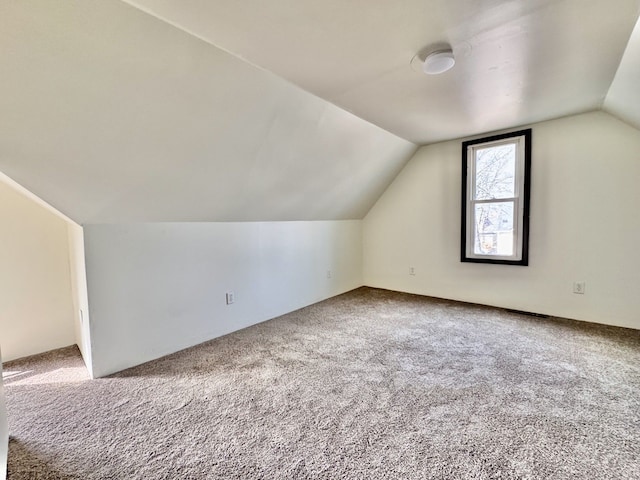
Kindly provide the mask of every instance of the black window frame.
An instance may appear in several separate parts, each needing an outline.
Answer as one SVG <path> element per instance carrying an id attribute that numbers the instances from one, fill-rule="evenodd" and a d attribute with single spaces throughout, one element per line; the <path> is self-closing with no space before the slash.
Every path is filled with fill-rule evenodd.
<path id="1" fill-rule="evenodd" d="M 527 266 L 529 265 L 529 242 L 531 186 L 531 148 L 532 128 L 521 130 L 466 141 L 462 143 L 462 180 L 461 197 L 462 201 L 461 210 L 461 262 Z M 491 254 L 481 258 L 467 256 L 467 228 L 468 220 L 467 215 L 469 184 L 468 173 L 469 169 L 468 148 L 475 145 L 499 141 L 518 137 L 524 137 L 524 174 L 521 197 L 523 204 L 522 217 L 520 217 L 522 232 L 521 258 L 516 260 L 498 259 L 491 258 Z"/>

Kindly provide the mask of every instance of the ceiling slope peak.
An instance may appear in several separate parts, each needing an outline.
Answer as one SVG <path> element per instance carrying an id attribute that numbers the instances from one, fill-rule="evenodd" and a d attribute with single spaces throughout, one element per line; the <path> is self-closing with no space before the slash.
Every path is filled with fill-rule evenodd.
<path id="1" fill-rule="evenodd" d="M 361 219 L 416 149 L 415 145 L 270 74 L 118 0 L 53 2 L 44 1 L 4 2 L 0 7 L 0 43 L 7 54 L 0 55 L 0 110 L 0 170 L 78 223 L 158 222 L 163 221 L 249 221 Z"/>

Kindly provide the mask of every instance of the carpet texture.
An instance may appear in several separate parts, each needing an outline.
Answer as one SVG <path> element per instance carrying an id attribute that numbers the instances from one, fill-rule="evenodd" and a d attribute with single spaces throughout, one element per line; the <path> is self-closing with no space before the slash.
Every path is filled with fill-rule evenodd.
<path id="1" fill-rule="evenodd" d="M 10 426 L 9 479 L 496 479 L 640 479 L 640 332 L 557 319 L 541 319 L 490 308 L 367 288 L 360 289 L 104 379 L 88 380 L 75 347 L 4 364 Z"/>

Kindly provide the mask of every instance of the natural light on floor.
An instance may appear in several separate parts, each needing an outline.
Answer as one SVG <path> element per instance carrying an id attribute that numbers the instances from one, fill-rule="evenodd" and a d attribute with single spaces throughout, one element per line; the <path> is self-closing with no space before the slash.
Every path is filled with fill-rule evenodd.
<path id="1" fill-rule="evenodd" d="M 62 368 L 48 372 L 29 376 L 32 372 L 31 370 L 19 371 L 7 371 L 3 372 L 3 379 L 5 382 L 9 381 L 11 386 L 68 383 L 75 383 L 84 381 L 89 379 L 86 368 L 82 367 L 69 367 L 67 368 Z"/>

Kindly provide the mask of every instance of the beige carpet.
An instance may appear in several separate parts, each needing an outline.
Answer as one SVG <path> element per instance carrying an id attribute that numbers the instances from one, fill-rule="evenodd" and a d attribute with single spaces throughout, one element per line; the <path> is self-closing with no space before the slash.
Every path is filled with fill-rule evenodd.
<path id="1" fill-rule="evenodd" d="M 75 347 L 5 364 L 10 427 L 9 479 L 428 479 L 640 479 L 640 332 L 555 319 L 535 318 L 493 309 L 373 289 L 363 288 L 105 379 L 88 381 Z"/>

